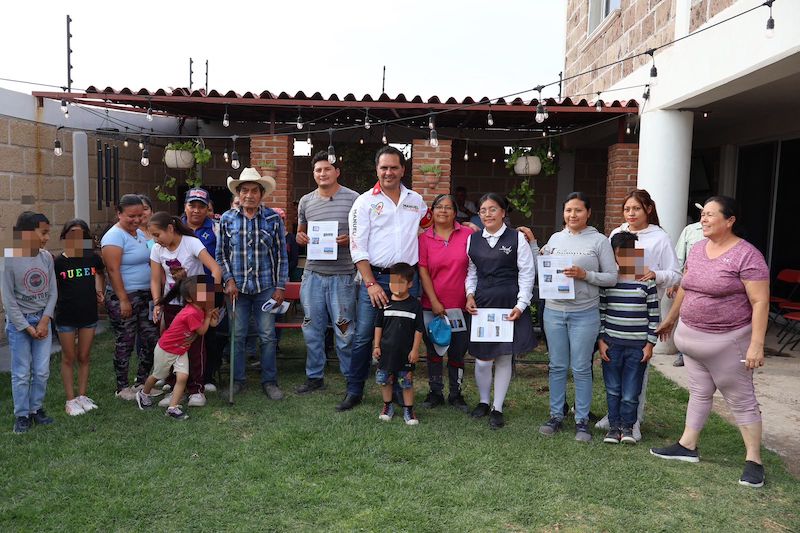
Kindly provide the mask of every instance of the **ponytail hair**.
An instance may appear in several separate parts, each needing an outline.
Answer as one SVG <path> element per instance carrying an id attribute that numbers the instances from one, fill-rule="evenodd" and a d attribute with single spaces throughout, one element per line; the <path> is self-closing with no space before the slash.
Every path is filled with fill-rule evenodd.
<path id="1" fill-rule="evenodd" d="M 179 297 L 185 302 L 192 302 L 196 301 L 197 287 L 198 283 L 206 283 L 206 275 L 198 275 L 181 279 L 174 284 L 171 289 L 156 302 L 156 305 L 163 305 Z"/>
<path id="2" fill-rule="evenodd" d="M 165 232 L 171 224 L 176 232 L 184 236 L 189 236 L 194 237 L 195 233 L 187 226 L 182 222 L 180 218 L 163 211 L 161 211 L 152 215 L 148 225 L 154 225 Z"/>
<path id="3" fill-rule="evenodd" d="M 625 204 L 629 199 L 633 199 L 641 205 L 647 215 L 647 220 L 648 224 L 660 225 L 655 203 L 648 192 L 643 189 L 635 189 L 627 194 L 623 200 L 622 204 L 624 209 Z"/>

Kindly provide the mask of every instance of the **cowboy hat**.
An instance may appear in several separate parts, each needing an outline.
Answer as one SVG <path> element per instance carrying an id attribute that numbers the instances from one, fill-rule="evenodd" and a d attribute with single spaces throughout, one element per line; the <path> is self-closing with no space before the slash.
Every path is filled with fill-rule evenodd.
<path id="1" fill-rule="evenodd" d="M 264 189 L 264 194 L 266 195 L 271 193 L 276 187 L 276 182 L 272 177 L 266 176 L 261 176 L 255 168 L 247 167 L 240 174 L 239 179 L 235 179 L 231 177 L 227 177 L 227 184 L 228 188 L 234 195 L 237 194 L 236 188 L 241 184 L 246 183 L 259 183 Z"/>

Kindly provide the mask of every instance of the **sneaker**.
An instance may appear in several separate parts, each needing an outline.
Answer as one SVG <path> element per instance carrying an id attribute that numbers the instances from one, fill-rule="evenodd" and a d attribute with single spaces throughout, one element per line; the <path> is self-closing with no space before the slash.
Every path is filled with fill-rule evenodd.
<path id="1" fill-rule="evenodd" d="M 94 409 L 98 409 L 99 407 L 93 400 L 84 395 L 75 398 L 84 411 L 87 412 Z"/>
<path id="2" fill-rule="evenodd" d="M 469 408 L 467 403 L 463 397 L 463 396 L 460 392 L 455 394 L 451 393 L 448 397 L 448 403 L 453 407 L 465 413 L 469 412 Z"/>
<path id="3" fill-rule="evenodd" d="M 545 424 L 541 425 L 538 429 L 539 433 L 546 436 L 551 436 L 560 431 L 561 431 L 563 422 L 562 419 L 555 417 L 551 417 Z"/>
<path id="4" fill-rule="evenodd" d="M 263 392 L 267 395 L 269 399 L 274 400 L 281 400 L 284 398 L 284 394 L 280 388 L 276 384 L 270 383 L 262 384 L 262 388 Z"/>
<path id="5" fill-rule="evenodd" d="M 619 444 L 622 437 L 622 433 L 620 429 L 615 428 L 608 431 L 605 436 L 603 440 L 604 443 L 615 444 Z"/>
<path id="6" fill-rule="evenodd" d="M 640 422 L 637 420 L 634 424 L 632 428 L 632 435 L 633 439 L 637 442 L 641 441 L 642 437 L 640 426 Z"/>
<path id="7" fill-rule="evenodd" d="M 217 388 L 215 384 L 211 383 L 207 383 L 205 384 L 204 385 L 204 392 L 213 393 L 213 392 L 217 392 Z"/>
<path id="8" fill-rule="evenodd" d="M 185 420 L 189 418 L 188 414 L 183 411 L 180 405 L 168 408 L 166 412 L 166 416 L 170 417 L 176 420 Z"/>
<path id="9" fill-rule="evenodd" d="M 307 380 L 302 384 L 295 389 L 295 392 L 300 395 L 309 394 L 316 391 L 325 389 L 324 378 L 307 378 Z"/>
<path id="10" fill-rule="evenodd" d="M 337 412 L 341 412 L 351 410 L 362 402 L 362 396 L 347 394 L 343 400 L 335 408 Z"/>
<path id="11" fill-rule="evenodd" d="M 394 408 L 394 404 L 391 402 L 388 403 L 384 402 L 384 405 L 380 412 L 379 419 L 386 422 L 390 421 L 393 417 L 395 412 Z"/>
<path id="12" fill-rule="evenodd" d="M 232 391 L 233 391 L 233 395 L 237 395 L 242 392 L 245 388 L 245 383 L 243 382 L 234 381 Z M 226 388 L 219 391 L 220 396 L 226 399 L 230 396 L 230 388 Z"/>
<path id="13" fill-rule="evenodd" d="M 636 439 L 632 428 L 623 428 L 621 437 L 620 442 L 624 444 L 630 444 L 634 445 L 638 442 Z"/>
<path id="14" fill-rule="evenodd" d="M 422 403 L 422 407 L 427 409 L 431 409 L 437 407 L 441 405 L 445 402 L 443 394 L 440 392 L 436 392 L 430 391 L 427 395 L 425 399 Z"/>
<path id="15" fill-rule="evenodd" d="M 699 449 L 691 450 L 686 448 L 678 442 L 667 447 L 659 448 L 650 448 L 650 453 L 655 456 L 665 459 L 677 460 L 687 462 L 695 463 L 699 462 Z"/>
<path id="16" fill-rule="evenodd" d="M 171 403 L 173 395 L 173 393 L 169 393 L 163 398 L 159 401 L 158 406 L 161 407 L 169 407 Z M 181 399 L 181 403 L 186 400 L 186 395 L 184 395 Z"/>
<path id="17" fill-rule="evenodd" d="M 188 400 L 188 407 L 200 407 L 205 406 L 207 401 L 205 395 L 202 393 L 197 393 L 189 395 Z"/>
<path id="18" fill-rule="evenodd" d="M 490 408 L 488 404 L 480 402 L 482 403 L 478 403 L 471 413 L 471 418 L 481 418 L 488 415 L 490 412 Z"/>
<path id="19" fill-rule="evenodd" d="M 13 428 L 13 433 L 17 434 L 21 434 L 25 433 L 30 429 L 31 425 L 31 420 L 27 417 L 20 416 L 15 418 L 15 422 Z"/>
<path id="20" fill-rule="evenodd" d="M 51 417 L 47 416 L 47 415 L 44 409 L 40 409 L 29 416 L 32 422 L 38 425 L 50 425 L 55 421 Z"/>
<path id="21" fill-rule="evenodd" d="M 406 425 L 418 425 L 419 421 L 416 416 L 414 412 L 413 408 L 409 407 L 404 409 L 404 414 L 403 412 L 404 420 Z"/>
<path id="22" fill-rule="evenodd" d="M 155 388 L 160 389 L 161 389 L 166 385 L 166 381 L 162 379 L 158 379 L 154 385 Z"/>
<path id="23" fill-rule="evenodd" d="M 606 415 L 601 419 L 595 423 L 595 429 L 605 430 L 607 431 L 611 429 L 608 417 L 608 415 Z"/>
<path id="24" fill-rule="evenodd" d="M 683 353 L 678 353 L 675 360 L 674 359 L 673 366 L 676 367 L 683 367 L 684 365 Z"/>
<path id="25" fill-rule="evenodd" d="M 137 392 L 136 398 L 137 404 L 140 410 L 144 410 L 147 408 L 152 407 L 153 401 L 151 397 L 142 390 Z"/>
<path id="26" fill-rule="evenodd" d="M 77 398 L 73 398 L 75 399 L 70 400 L 65 403 L 65 412 L 70 416 L 76 416 L 80 415 L 85 414 L 86 410 L 83 408 Z"/>
<path id="27" fill-rule="evenodd" d="M 588 420 L 581 420 L 576 422 L 575 428 L 576 426 L 575 440 L 579 442 L 591 442 L 592 438 L 588 425 Z"/>
<path id="28" fill-rule="evenodd" d="M 171 391 L 172 390 L 172 386 L 170 384 L 164 383 L 160 389 L 163 393 L 167 393 Z"/>
<path id="29" fill-rule="evenodd" d="M 492 409 L 489 415 L 489 423 L 490 429 L 496 430 L 504 427 L 504 417 L 502 412 Z"/>
<path id="30" fill-rule="evenodd" d="M 764 487 L 764 466 L 749 460 L 746 461 L 742 475 L 738 481 L 740 485 L 756 488 Z"/>
<path id="31" fill-rule="evenodd" d="M 126 401 L 132 401 L 136 399 L 136 395 L 137 391 L 132 387 L 126 387 L 114 393 L 116 397 Z"/>

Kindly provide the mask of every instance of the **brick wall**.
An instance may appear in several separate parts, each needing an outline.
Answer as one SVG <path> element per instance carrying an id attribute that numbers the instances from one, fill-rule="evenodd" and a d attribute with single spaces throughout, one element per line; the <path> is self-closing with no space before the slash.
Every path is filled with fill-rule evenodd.
<path id="1" fill-rule="evenodd" d="M 587 35 L 589 0 L 568 0 L 565 69 L 564 76 L 568 77 L 595 67 L 610 63 L 671 41 L 674 36 L 674 0 L 622 0 L 620 10 L 606 18 L 591 35 Z M 624 78 L 640 66 L 651 61 L 645 56 L 567 81 L 564 88 L 564 96 L 588 93 L 594 94 L 607 88 Z"/>
<path id="2" fill-rule="evenodd" d="M 605 213 L 605 231 L 607 235 L 624 221 L 622 210 L 623 199 L 630 191 L 637 188 L 639 144 L 630 143 L 619 143 L 608 147 L 608 174 L 606 186 Z"/>
<path id="3" fill-rule="evenodd" d="M 693 32 L 708 20 L 723 10 L 734 4 L 738 0 L 692 0 L 690 15 L 690 32 Z"/>
<path id="4" fill-rule="evenodd" d="M 296 221 L 297 217 L 294 192 L 294 139 L 290 136 L 261 135 L 250 137 L 250 156 L 251 166 L 255 168 L 263 175 L 267 169 L 264 165 L 269 161 L 277 165 L 276 188 L 272 194 L 267 196 L 267 202 L 270 207 L 279 207 L 285 210 L 287 214 L 287 221 Z"/>
<path id="5" fill-rule="evenodd" d="M 428 139 L 414 139 L 412 146 L 412 158 L 411 162 L 412 172 L 412 189 L 422 195 L 429 207 L 436 195 L 451 193 L 451 166 L 452 140 L 442 140 L 437 147 L 431 147 Z M 423 174 L 420 169 L 420 165 L 437 165 L 442 173 L 438 176 L 432 173 Z"/>
<path id="6" fill-rule="evenodd" d="M 589 198 L 592 204 L 592 214 L 589 224 L 597 227 L 600 232 L 604 230 L 606 218 L 606 190 L 607 186 L 606 179 L 609 167 L 607 149 L 590 148 L 576 150 L 575 157 L 575 168 L 573 190 L 585 193 Z M 563 203 L 563 198 L 557 200 Z"/>

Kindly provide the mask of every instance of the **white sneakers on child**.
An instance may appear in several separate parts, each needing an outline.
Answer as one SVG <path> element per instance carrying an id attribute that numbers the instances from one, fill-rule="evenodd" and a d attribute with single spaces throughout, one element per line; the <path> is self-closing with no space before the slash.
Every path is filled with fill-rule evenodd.
<path id="1" fill-rule="evenodd" d="M 97 404 L 91 399 L 84 395 L 75 398 L 75 399 L 85 412 L 95 409 L 99 408 Z"/>
<path id="2" fill-rule="evenodd" d="M 206 396 L 202 393 L 190 394 L 188 400 L 188 407 L 201 407 L 206 405 Z"/>
<path id="3" fill-rule="evenodd" d="M 114 393 L 116 397 L 126 401 L 132 401 L 136 399 L 136 394 L 139 390 L 134 387 L 126 387 Z"/>
<path id="4" fill-rule="evenodd" d="M 76 416 L 84 414 L 86 412 L 84 408 L 79 404 L 77 397 L 72 400 L 67 401 L 65 405 L 65 409 L 66 413 L 70 416 Z"/>

